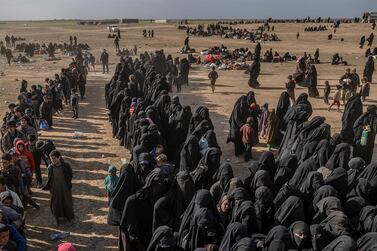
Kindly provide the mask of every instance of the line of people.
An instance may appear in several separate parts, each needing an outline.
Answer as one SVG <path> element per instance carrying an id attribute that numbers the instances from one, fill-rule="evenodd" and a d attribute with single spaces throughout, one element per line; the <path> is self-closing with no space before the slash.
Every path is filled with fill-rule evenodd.
<path id="1" fill-rule="evenodd" d="M 132 160 L 122 165 L 118 182 L 109 193 L 108 224 L 119 227 L 120 250 L 284 250 L 293 249 L 330 250 L 339 245 L 348 250 L 364 250 L 366 243 L 375 243 L 374 223 L 376 199 L 372 192 L 377 190 L 375 182 L 377 166 L 371 159 L 377 127 L 377 106 L 370 106 L 364 114 L 360 98 L 357 94 L 348 101 L 341 133 L 331 136 L 330 127 L 322 116 L 309 119 L 313 111 L 307 94 L 300 95 L 291 107 L 288 92 L 282 92 L 276 112 L 283 119 L 274 130 L 280 134 L 279 153 L 276 160 L 271 152 L 264 152 L 258 161 L 250 164 L 250 175 L 243 179 L 235 177 L 230 163 L 221 163 L 221 148 L 217 142 L 213 124 L 209 115 L 208 108 L 200 106 L 193 115 L 189 106 L 183 107 L 176 96 L 170 98 L 164 74 L 153 59 L 135 63 L 132 59 L 126 59 L 118 65 L 111 81 L 105 87 L 106 102 L 115 136 L 132 152 Z M 236 101 L 231 117 L 230 141 L 235 141 L 235 149 L 240 155 L 248 147 L 240 136 L 244 123 L 255 124 L 256 100 L 253 91 Z M 128 78 L 134 74 L 138 76 L 136 83 Z M 365 129 L 368 125 L 372 129 L 365 135 Z M 285 127 L 284 135 L 279 129 Z"/>

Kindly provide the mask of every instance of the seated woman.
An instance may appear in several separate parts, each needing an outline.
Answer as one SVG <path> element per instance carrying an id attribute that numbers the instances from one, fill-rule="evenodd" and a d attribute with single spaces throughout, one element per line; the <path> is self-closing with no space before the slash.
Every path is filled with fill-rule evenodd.
<path id="1" fill-rule="evenodd" d="M 274 63 L 279 62 L 283 61 L 282 60 L 282 59 L 278 53 L 277 51 L 276 51 L 273 57 L 273 61 Z"/>

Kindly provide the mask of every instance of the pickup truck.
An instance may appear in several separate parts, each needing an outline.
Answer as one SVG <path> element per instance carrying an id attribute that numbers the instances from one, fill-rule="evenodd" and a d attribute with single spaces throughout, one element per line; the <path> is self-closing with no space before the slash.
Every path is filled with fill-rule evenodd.
<path id="1" fill-rule="evenodd" d="M 116 25 L 110 25 L 107 27 L 110 32 L 118 32 L 119 31 L 119 27 Z"/>

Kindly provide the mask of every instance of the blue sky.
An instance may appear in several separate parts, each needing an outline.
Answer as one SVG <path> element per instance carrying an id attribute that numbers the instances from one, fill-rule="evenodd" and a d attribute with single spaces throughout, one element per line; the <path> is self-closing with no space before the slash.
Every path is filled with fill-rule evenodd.
<path id="1" fill-rule="evenodd" d="M 159 19 L 170 18 L 174 19 L 185 18 L 265 18 L 269 17 L 278 18 L 299 18 L 308 16 L 315 17 L 321 16 L 324 17 L 350 17 L 361 16 L 364 11 L 377 11 L 377 0 L 0 0 L 0 20 L 34 20 L 57 19 L 84 19 L 117 18 L 150 18 Z"/>

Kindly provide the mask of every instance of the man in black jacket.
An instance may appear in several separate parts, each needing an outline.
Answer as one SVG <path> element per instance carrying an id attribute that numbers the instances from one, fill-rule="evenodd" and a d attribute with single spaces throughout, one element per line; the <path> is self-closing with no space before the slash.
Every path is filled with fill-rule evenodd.
<path id="1" fill-rule="evenodd" d="M 102 53 L 100 59 L 101 64 L 102 62 L 103 70 L 103 75 L 105 72 L 105 68 L 106 70 L 106 72 L 109 73 L 109 69 L 108 64 L 109 56 L 107 52 L 106 53 L 106 49 L 104 49 Z"/>
<path id="2" fill-rule="evenodd" d="M 43 101 L 41 105 L 40 106 L 40 119 L 46 121 L 50 129 L 52 128 L 53 120 L 53 109 L 52 102 L 50 102 L 50 98 L 46 95 L 44 96 L 43 97 Z"/>

